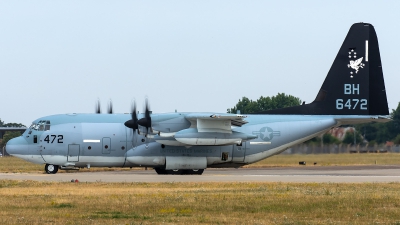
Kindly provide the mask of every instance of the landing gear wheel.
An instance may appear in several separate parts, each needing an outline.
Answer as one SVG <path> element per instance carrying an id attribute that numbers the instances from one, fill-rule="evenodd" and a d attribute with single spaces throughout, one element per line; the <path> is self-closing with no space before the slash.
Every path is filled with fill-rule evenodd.
<path id="1" fill-rule="evenodd" d="M 202 175 L 202 174 L 204 171 L 204 169 L 199 169 L 197 170 L 190 170 L 189 169 L 188 174 L 195 175 Z"/>
<path id="2" fill-rule="evenodd" d="M 160 168 L 154 168 L 157 173 L 157 174 L 162 175 L 166 175 L 167 173 L 168 172 L 164 169 Z"/>
<path id="3" fill-rule="evenodd" d="M 184 170 L 167 170 L 167 173 L 173 175 L 182 175 L 184 172 Z"/>
<path id="4" fill-rule="evenodd" d="M 46 164 L 45 167 L 45 172 L 48 174 L 56 174 L 58 171 L 58 165 Z"/>
<path id="5" fill-rule="evenodd" d="M 202 175 L 202 174 L 204 171 L 204 169 L 199 169 L 193 170 L 195 169 L 191 169 L 189 170 L 185 170 L 184 169 L 183 174 L 188 175 Z"/>
<path id="6" fill-rule="evenodd" d="M 167 175 L 165 174 L 174 175 L 202 175 L 202 174 L 204 171 L 204 169 L 192 170 L 193 169 L 189 170 L 167 170 L 160 168 L 154 168 L 157 173 L 157 174 L 162 175 Z"/>

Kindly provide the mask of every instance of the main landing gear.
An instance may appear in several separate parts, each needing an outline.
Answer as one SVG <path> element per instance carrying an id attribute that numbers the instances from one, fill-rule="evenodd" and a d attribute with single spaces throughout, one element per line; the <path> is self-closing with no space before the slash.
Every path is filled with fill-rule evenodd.
<path id="1" fill-rule="evenodd" d="M 155 168 L 155 171 L 160 175 L 202 175 L 202 174 L 204 171 L 204 169 L 192 170 L 167 170 L 160 168 Z"/>
<path id="2" fill-rule="evenodd" d="M 45 167 L 45 172 L 48 174 L 56 174 L 58 171 L 59 166 L 58 165 L 46 164 Z"/>

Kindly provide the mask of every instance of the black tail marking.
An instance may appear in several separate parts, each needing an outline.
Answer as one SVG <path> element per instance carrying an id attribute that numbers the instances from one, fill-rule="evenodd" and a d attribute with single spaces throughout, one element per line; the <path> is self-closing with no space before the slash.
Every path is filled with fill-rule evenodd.
<path id="1" fill-rule="evenodd" d="M 374 27 L 370 24 L 366 23 L 357 23 L 352 25 L 328 73 L 322 86 L 315 99 L 312 103 L 298 106 L 260 112 L 255 114 L 289 114 L 312 115 L 388 115 L 389 113 L 381 62 L 377 37 Z"/>

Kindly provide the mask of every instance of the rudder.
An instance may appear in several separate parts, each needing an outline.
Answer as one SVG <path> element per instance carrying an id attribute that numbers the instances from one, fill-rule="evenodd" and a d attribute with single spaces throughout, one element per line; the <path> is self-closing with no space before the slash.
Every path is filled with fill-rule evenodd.
<path id="1" fill-rule="evenodd" d="M 374 28 L 371 24 L 365 23 L 357 23 L 352 25 L 328 73 L 322 86 L 315 99 L 312 103 L 298 106 L 266 111 L 256 114 L 291 114 L 314 115 L 388 115 L 389 113 L 383 75 L 378 43 L 377 36 Z"/>

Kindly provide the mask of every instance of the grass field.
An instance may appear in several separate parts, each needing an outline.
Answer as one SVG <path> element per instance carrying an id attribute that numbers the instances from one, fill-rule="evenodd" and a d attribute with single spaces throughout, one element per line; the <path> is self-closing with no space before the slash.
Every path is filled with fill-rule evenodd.
<path id="1" fill-rule="evenodd" d="M 281 183 L 75 183 L 20 181 L 0 180 L 0 224 L 7 224 L 400 224 L 400 183 L 370 184 L 331 184 L 327 183 L 319 184 L 313 183 L 303 184 Z"/>
<path id="2" fill-rule="evenodd" d="M 308 166 L 313 166 L 314 162 L 317 162 L 316 166 L 348 165 L 371 165 L 375 164 L 382 165 L 400 165 L 400 153 L 369 153 L 367 154 L 308 154 L 278 155 L 268 158 L 256 163 L 245 166 L 250 168 L 265 167 L 297 166 L 299 161 L 306 161 Z M 2 157 L 0 160 L 0 172 L 7 173 L 18 173 L 22 172 L 27 173 L 44 173 L 44 165 L 40 165 L 31 163 L 15 157 Z M 91 169 L 82 169 L 79 171 L 100 171 L 123 170 L 132 170 L 128 168 L 109 168 L 105 167 L 101 168 L 92 167 Z M 67 172 L 59 170 L 60 173 Z M 133 168 L 136 169 L 145 169 L 143 168 Z M 72 173 L 77 171 L 68 171 Z"/>
<path id="3" fill-rule="evenodd" d="M 0 180 L 0 224 L 400 224 L 400 183 L 333 184 L 329 183 L 281 183 L 241 182 L 231 183 L 227 182 L 167 183 L 104 183 L 100 182 L 90 183 L 22 181 Z M 371 164 L 390 165 L 400 164 L 400 154 L 374 154 L 332 154 L 310 155 L 278 155 L 248 166 L 255 167 L 298 166 L 298 161 L 307 161 L 307 167 L 317 161 L 317 166 L 336 165 L 367 165 Z M 14 157 L 2 157 L 0 161 L 0 172 L 13 173 L 25 172 L 34 173 L 43 173 L 43 166 L 30 163 Z M 128 170 L 130 168 L 92 168 L 81 171 Z"/>
<path id="4" fill-rule="evenodd" d="M 351 165 L 372 165 L 376 164 L 381 165 L 400 165 L 400 153 L 362 153 L 348 154 L 344 153 L 342 154 L 302 154 L 280 155 L 273 156 L 256 163 L 249 165 L 245 167 L 255 167 L 288 166 L 299 166 L 299 161 L 306 161 L 308 165 L 313 165 L 315 161 L 317 166 Z"/>

